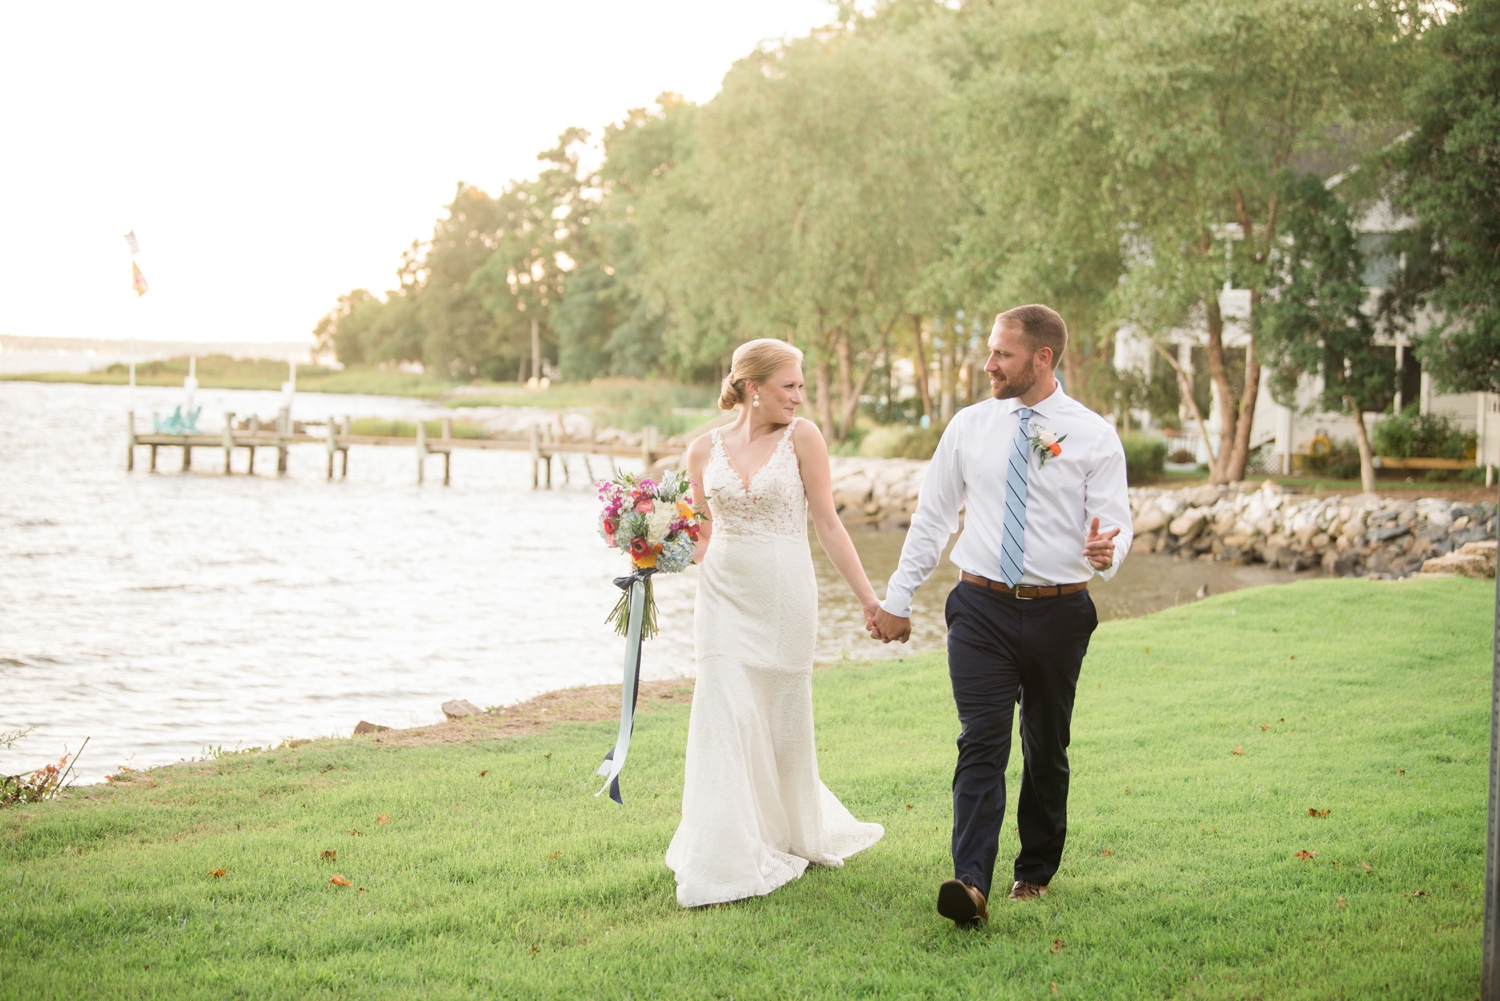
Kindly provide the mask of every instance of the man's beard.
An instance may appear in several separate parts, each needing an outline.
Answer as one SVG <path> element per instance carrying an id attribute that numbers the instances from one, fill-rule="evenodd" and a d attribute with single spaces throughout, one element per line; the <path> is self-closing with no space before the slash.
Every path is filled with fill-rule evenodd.
<path id="1" fill-rule="evenodd" d="M 992 385 L 993 397 L 998 400 L 1012 399 L 1023 396 L 1032 390 L 1038 377 L 1034 366 L 1028 366 L 1022 381 L 1018 380 L 1008 380 L 998 385 Z"/>

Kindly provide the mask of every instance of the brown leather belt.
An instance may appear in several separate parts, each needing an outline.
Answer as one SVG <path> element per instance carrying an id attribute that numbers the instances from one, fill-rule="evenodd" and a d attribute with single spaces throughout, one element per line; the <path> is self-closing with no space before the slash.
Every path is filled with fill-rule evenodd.
<path id="1" fill-rule="evenodd" d="M 1013 588 L 1001 582 L 992 580 L 961 570 L 961 580 L 994 592 L 1009 594 L 1019 599 L 1026 600 L 1070 595 L 1087 589 L 1089 583 L 1083 582 L 1049 586 L 1027 585 L 1023 584 Z"/>

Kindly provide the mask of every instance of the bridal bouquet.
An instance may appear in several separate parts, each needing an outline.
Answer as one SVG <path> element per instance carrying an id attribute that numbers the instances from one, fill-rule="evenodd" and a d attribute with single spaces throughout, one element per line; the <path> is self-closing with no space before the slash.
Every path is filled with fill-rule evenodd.
<path id="1" fill-rule="evenodd" d="M 607 545 L 630 555 L 634 572 L 645 580 L 646 604 L 643 636 L 651 636 L 657 632 L 655 603 L 650 580 L 651 573 L 679 573 L 691 563 L 702 514 L 692 506 L 691 481 L 685 472 L 668 472 L 659 480 L 628 473 L 596 484 L 603 507 L 599 518 L 599 533 Z M 628 590 L 608 618 L 622 636 L 628 630 Z"/>

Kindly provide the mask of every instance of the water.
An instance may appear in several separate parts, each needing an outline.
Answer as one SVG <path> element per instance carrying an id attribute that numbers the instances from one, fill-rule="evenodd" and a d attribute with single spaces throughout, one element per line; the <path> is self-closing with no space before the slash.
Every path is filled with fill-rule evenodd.
<path id="1" fill-rule="evenodd" d="M 432 459 L 426 487 L 415 485 L 415 452 L 402 448 L 355 448 L 347 481 L 325 481 L 326 452 L 312 444 L 291 448 L 288 475 L 275 477 L 272 452 L 262 451 L 256 477 L 244 476 L 244 452 L 235 455 L 236 476 L 223 477 L 221 450 L 198 450 L 193 473 L 178 473 L 179 450 L 162 449 L 158 474 L 145 473 L 146 449 L 138 450 L 136 473 L 123 469 L 127 388 L 0 383 L 0 672 L 0 730 L 36 725 L 37 731 L 0 756 L 0 774 L 33 768 L 92 738 L 78 769 L 86 782 L 124 765 L 143 767 L 194 757 L 213 747 L 262 746 L 288 738 L 348 733 L 360 718 L 400 727 L 440 721 L 440 703 L 455 696 L 489 707 L 565 686 L 618 682 L 622 643 L 602 622 L 619 594 L 608 582 L 626 567 L 594 534 L 596 499 L 578 458 L 570 460 L 570 485 L 533 492 L 525 453 L 463 451 L 453 458 L 453 486 L 436 485 L 439 459 Z M 815 544 L 821 595 L 819 658 L 890 656 L 943 643 L 942 602 L 957 572 L 947 563 L 917 597 L 912 644 L 883 646 L 864 635 L 859 607 Z M 1185 602 L 1204 581 L 1215 591 L 1289 577 L 1284 572 L 1144 558 L 1128 560 L 1118 580 L 1094 590 L 1104 618 Z M 646 647 L 646 677 L 692 675 L 692 569 L 657 581 L 663 633 Z M 298 394 L 296 416 L 431 417 L 442 411 L 437 405 L 406 399 Z M 271 418 L 279 396 L 265 392 L 199 390 L 207 431 L 225 410 Z M 879 590 L 898 559 L 901 534 L 857 531 L 853 538 Z M 142 424 L 181 403 L 181 389 L 138 388 L 135 407 Z"/>

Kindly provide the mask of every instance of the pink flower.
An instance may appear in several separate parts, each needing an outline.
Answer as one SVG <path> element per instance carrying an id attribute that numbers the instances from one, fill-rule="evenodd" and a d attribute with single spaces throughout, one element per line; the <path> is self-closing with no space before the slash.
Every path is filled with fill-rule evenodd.
<path id="1" fill-rule="evenodd" d="M 654 509 L 654 501 L 649 497 L 644 497 L 637 501 L 635 505 L 635 510 L 641 514 L 651 513 Z"/>

